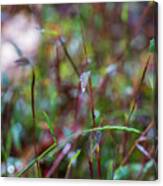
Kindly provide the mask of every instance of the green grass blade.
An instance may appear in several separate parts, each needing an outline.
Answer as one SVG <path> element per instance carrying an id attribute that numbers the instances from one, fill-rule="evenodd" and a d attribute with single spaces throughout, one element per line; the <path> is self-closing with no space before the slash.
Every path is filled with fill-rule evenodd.
<path id="1" fill-rule="evenodd" d="M 16 174 L 17 177 L 19 177 L 21 176 L 33 166 L 36 162 L 37 161 L 41 160 L 51 152 L 53 151 L 53 154 L 55 154 L 64 147 L 65 144 L 78 137 L 81 135 L 85 135 L 91 133 L 91 132 L 100 131 L 110 130 L 126 132 L 138 134 L 140 134 L 140 131 L 137 129 L 129 127 L 119 126 L 118 125 L 114 126 L 107 125 L 107 126 L 92 128 L 94 129 L 86 129 L 79 132 L 77 132 L 69 136 L 59 144 L 57 146 L 56 143 L 53 144 L 49 147 L 42 153 L 36 158 L 29 163 L 25 168 Z"/>
<path id="2" fill-rule="evenodd" d="M 51 121 L 50 120 L 50 119 L 46 112 L 43 112 L 44 117 L 48 125 L 48 127 L 53 138 L 54 142 L 56 142 L 56 138 L 54 133 L 54 129 Z"/>
<path id="3" fill-rule="evenodd" d="M 90 129 L 83 130 L 82 134 L 83 133 L 84 134 L 96 131 L 111 130 L 123 131 L 126 132 L 139 134 L 141 132 L 139 130 L 134 128 L 122 126 L 112 126 L 108 125 L 103 127 L 98 127 Z"/>

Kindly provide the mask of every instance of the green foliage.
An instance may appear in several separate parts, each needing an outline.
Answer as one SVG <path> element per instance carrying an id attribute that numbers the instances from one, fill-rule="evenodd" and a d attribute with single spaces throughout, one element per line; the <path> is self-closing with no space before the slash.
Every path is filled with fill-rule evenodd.
<path id="1" fill-rule="evenodd" d="M 81 150 L 77 150 L 75 153 L 70 159 L 68 166 L 69 168 L 73 163 L 75 161 L 76 161 L 81 152 Z"/>
<path id="2" fill-rule="evenodd" d="M 54 143 L 56 143 L 56 139 L 54 131 L 53 124 L 49 117 L 46 113 L 47 112 L 43 112 L 44 118 L 45 118 L 48 125 L 48 127 L 50 131 L 54 141 Z"/>
<path id="3" fill-rule="evenodd" d="M 153 28 L 153 16 L 150 11 L 148 16 L 142 17 L 142 24 L 137 14 L 144 15 L 145 8 L 149 6 L 149 2 L 132 4 L 126 2 L 122 3 L 73 4 L 16 6 L 12 8 L 3 7 L 2 14 L 7 15 L 7 19 L 3 19 L 2 31 L 6 29 L 5 24 L 12 26 L 13 15 L 22 15 L 23 19 L 27 18 L 27 29 L 31 29 L 29 36 L 24 32 L 24 43 L 20 47 L 23 52 L 23 57 L 18 58 L 12 67 L 8 69 L 9 62 L 6 56 L 2 76 L 2 103 L 1 107 L 2 127 L 2 163 L 3 167 L 11 158 L 18 159 L 22 164 L 21 168 L 15 168 L 15 172 L 11 175 L 31 177 L 33 176 L 38 162 L 40 163 L 40 168 L 43 178 L 47 172 L 56 167 L 51 177 L 64 178 L 91 178 L 88 158 L 92 157 L 93 178 L 106 179 L 139 179 L 150 180 L 154 179 L 156 166 L 155 156 L 147 151 L 155 148 L 155 141 L 153 137 L 156 131 L 153 125 L 145 135 L 144 132 L 153 120 L 156 82 L 155 77 L 155 61 L 151 57 L 156 50 Z M 35 72 L 34 103 L 31 98 L 31 67 L 24 65 L 30 62 L 25 59 L 29 59 Z M 143 142 L 130 154 L 128 149 L 134 145 L 140 137 Z M 8 43 L 16 52 L 16 56 L 22 54 L 16 44 Z M 36 34 L 37 38 L 32 40 L 33 44 L 29 45 L 32 33 Z M 128 162 L 122 166 L 122 160 L 129 154 Z M 69 152 L 63 151 L 67 144 L 72 145 Z M 150 47 L 145 47 L 150 35 L 154 38 L 150 40 Z M 136 42 L 132 45 L 133 39 L 135 42 L 135 30 L 140 42 Z M 34 154 L 32 148 L 36 145 L 38 152 Z M 29 134 L 35 134 L 35 143 Z M 99 168 L 103 172 L 99 177 Z M 146 58 L 149 60 L 145 68 Z M 39 42 L 34 46 L 38 37 Z M 20 41 L 16 36 L 14 40 Z M 1 175 L 6 176 L 5 171 Z M 35 129 L 32 127 L 35 122 Z M 33 108 L 30 107 L 33 102 Z M 30 24 L 32 21 L 32 29 Z"/>
<path id="4" fill-rule="evenodd" d="M 128 3 L 124 3 L 122 7 L 121 17 L 122 21 L 127 22 L 128 20 Z"/>
<path id="5" fill-rule="evenodd" d="M 67 137 L 65 140 L 56 146 L 56 143 L 53 144 L 49 147 L 43 152 L 35 159 L 30 162 L 23 170 L 18 173 L 17 172 L 17 176 L 21 176 L 23 174 L 37 162 L 35 161 L 41 160 L 46 157 L 49 153 L 53 152 L 53 154 L 57 153 L 60 149 L 70 141 L 77 137 L 81 135 L 85 135 L 91 133 L 91 132 L 107 130 L 124 131 L 131 133 L 134 133 L 139 134 L 140 132 L 139 130 L 132 128 L 120 126 L 106 126 L 102 127 L 99 127 L 91 129 L 86 129 L 82 131 L 80 131 L 76 133 L 74 133 L 68 136 Z M 49 120 L 48 117 L 47 119 Z"/>
<path id="6" fill-rule="evenodd" d="M 19 123 L 17 123 L 13 125 L 11 129 L 11 130 L 13 141 L 15 145 L 18 150 L 21 150 L 22 146 L 21 145 L 21 139 L 23 131 L 22 130 L 22 125 Z"/>
<path id="7" fill-rule="evenodd" d="M 95 25 L 97 29 L 98 29 L 102 28 L 103 24 L 103 21 L 101 16 L 97 14 L 96 14 L 94 18 Z"/>
<path id="8" fill-rule="evenodd" d="M 155 44 L 155 39 L 153 37 L 150 41 L 149 50 L 150 52 L 154 53 L 156 51 Z"/>
<path id="9" fill-rule="evenodd" d="M 80 8 L 80 12 L 81 16 L 85 23 L 88 22 L 89 19 L 93 12 L 92 7 L 90 4 L 83 4 Z"/>
<path id="10" fill-rule="evenodd" d="M 117 169 L 116 170 L 114 174 L 114 175 L 113 179 L 116 180 L 125 180 L 132 179 L 132 177 L 134 177 L 138 176 L 138 172 L 139 174 L 141 170 L 142 172 L 141 176 L 143 179 L 143 175 L 144 177 L 145 175 L 153 166 L 153 161 L 149 161 L 145 164 L 144 168 L 141 164 L 137 163 L 124 166 L 122 166 Z"/>
<path id="11" fill-rule="evenodd" d="M 118 126 L 114 125 L 116 126 L 112 126 L 106 125 L 108 126 L 99 127 L 91 129 L 87 129 L 83 130 L 83 134 L 92 132 L 97 131 L 109 130 L 126 131 L 126 132 L 140 134 L 140 131 L 137 129 L 129 127 L 121 126 L 116 125 Z"/>
<path id="12" fill-rule="evenodd" d="M 5 146 L 5 152 L 4 150 L 5 154 L 5 159 L 6 161 L 8 157 L 9 157 L 12 145 L 12 137 L 10 129 L 7 134 L 7 136 Z"/>

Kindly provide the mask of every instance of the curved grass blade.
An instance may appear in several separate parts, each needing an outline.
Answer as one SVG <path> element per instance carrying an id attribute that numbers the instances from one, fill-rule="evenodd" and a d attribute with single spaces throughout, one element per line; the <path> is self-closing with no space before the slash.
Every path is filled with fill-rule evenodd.
<path id="1" fill-rule="evenodd" d="M 118 131 L 127 132 L 131 133 L 140 134 L 140 131 L 137 129 L 128 127 L 120 126 L 110 126 L 108 125 L 103 127 L 99 127 L 88 129 L 86 129 L 75 133 L 69 136 L 59 144 L 57 146 L 55 142 L 37 157 L 30 162 L 25 168 L 16 174 L 17 177 L 19 177 L 21 176 L 31 168 L 37 161 L 41 160 L 51 152 L 53 151 L 53 154 L 55 154 L 64 147 L 67 143 L 76 138 L 80 136 L 81 135 L 85 135 L 95 131 L 102 131 L 109 130 Z"/>
<path id="2" fill-rule="evenodd" d="M 53 127 L 52 122 L 51 122 L 49 117 L 46 112 L 43 112 L 43 114 L 45 118 L 48 125 L 48 127 L 53 138 L 54 142 L 55 144 L 56 142 L 56 137 L 55 136 Z"/>

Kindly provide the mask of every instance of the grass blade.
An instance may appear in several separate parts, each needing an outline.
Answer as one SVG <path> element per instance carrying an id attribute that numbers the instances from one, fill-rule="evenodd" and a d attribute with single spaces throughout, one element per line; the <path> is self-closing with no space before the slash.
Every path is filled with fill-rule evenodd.
<path id="1" fill-rule="evenodd" d="M 52 122 L 51 122 L 49 117 L 46 112 L 43 112 L 44 117 L 48 125 L 48 127 L 53 138 L 54 142 L 55 144 L 56 142 L 56 137 L 55 136 L 53 127 Z"/>
<path id="2" fill-rule="evenodd" d="M 137 129 L 128 127 L 120 126 L 110 126 L 109 125 L 102 127 L 98 127 L 91 129 L 86 129 L 79 132 L 73 134 L 69 136 L 59 144 L 54 143 L 43 152 L 37 157 L 33 160 L 22 170 L 15 175 L 18 177 L 20 177 L 21 176 L 34 165 L 37 161 L 41 160 L 51 152 L 53 151 L 54 155 L 56 153 L 64 147 L 64 145 L 73 139 L 79 137 L 81 135 L 85 135 L 95 131 L 102 131 L 109 130 L 118 131 L 127 132 L 131 133 L 140 134 L 140 131 Z"/>

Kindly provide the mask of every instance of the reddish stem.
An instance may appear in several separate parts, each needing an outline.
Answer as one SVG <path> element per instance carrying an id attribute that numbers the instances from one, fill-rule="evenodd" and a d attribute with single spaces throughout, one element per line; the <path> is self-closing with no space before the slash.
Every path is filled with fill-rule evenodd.
<path id="1" fill-rule="evenodd" d="M 33 68 L 32 72 L 32 76 L 31 91 L 31 98 L 32 114 L 33 130 L 33 139 L 34 149 L 35 157 L 37 157 L 37 149 L 36 144 L 37 146 L 36 137 L 36 128 L 35 113 L 35 73 Z M 39 174 L 39 169 L 40 165 L 39 167 L 39 163 L 40 162 L 36 161 L 37 169 Z"/>
<path id="2" fill-rule="evenodd" d="M 56 57 L 54 61 L 54 65 L 56 77 L 56 86 L 58 90 L 58 92 L 60 92 L 61 86 L 60 70 L 60 63 L 59 52 L 59 48 L 57 45 L 56 50 Z"/>
<path id="3" fill-rule="evenodd" d="M 99 149 L 96 153 L 96 154 L 97 165 L 98 177 L 101 178 L 101 162 Z M 99 148 L 99 147 L 98 146 L 98 148 Z"/>
<path id="4" fill-rule="evenodd" d="M 93 178 L 94 175 L 93 170 L 93 163 L 91 159 L 89 158 L 88 162 L 89 164 L 89 173 L 91 178 Z"/>

